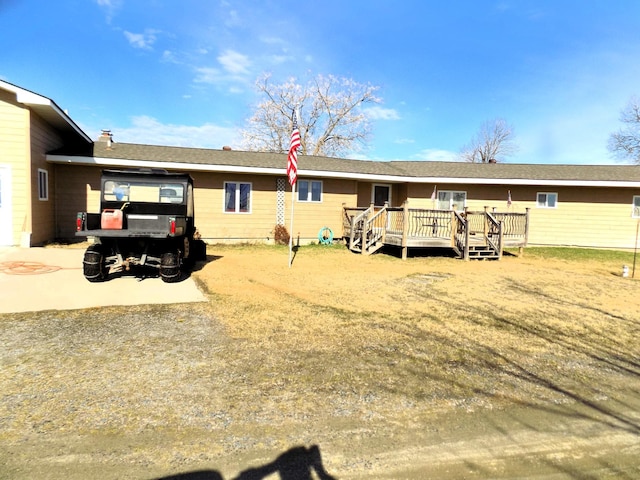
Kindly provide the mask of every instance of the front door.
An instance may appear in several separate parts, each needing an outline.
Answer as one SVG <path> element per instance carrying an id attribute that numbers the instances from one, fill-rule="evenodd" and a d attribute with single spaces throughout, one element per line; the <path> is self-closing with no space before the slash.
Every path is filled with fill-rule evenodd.
<path id="1" fill-rule="evenodd" d="M 11 183 L 11 172 L 9 168 L 0 165 L 0 246 L 9 246 L 13 244 L 12 237 L 13 230 L 11 204 L 11 193 L 10 189 Z"/>
<path id="2" fill-rule="evenodd" d="M 387 202 L 391 207 L 391 185 L 385 184 L 374 184 L 372 194 L 372 202 L 375 207 L 383 207 Z"/>

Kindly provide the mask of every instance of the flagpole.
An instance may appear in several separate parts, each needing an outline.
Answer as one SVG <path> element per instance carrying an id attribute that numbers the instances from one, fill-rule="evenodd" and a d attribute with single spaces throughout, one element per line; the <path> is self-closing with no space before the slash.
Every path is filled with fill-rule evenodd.
<path id="1" fill-rule="evenodd" d="M 293 235 L 293 230 L 294 208 L 295 200 L 296 182 L 292 183 L 291 198 L 291 209 L 290 228 L 289 233 L 290 231 L 289 246 L 289 261 L 288 265 L 290 269 L 292 265 L 292 257 Z"/>
<path id="2" fill-rule="evenodd" d="M 292 113 L 292 128 L 291 138 L 288 156 L 287 171 L 287 175 L 292 188 L 291 189 L 291 214 L 289 236 L 289 267 L 291 269 L 293 257 L 292 253 L 293 241 L 293 224 L 296 186 L 297 180 L 297 151 L 300 146 L 300 135 L 297 123 L 298 111 L 297 113 L 297 106 Z"/>

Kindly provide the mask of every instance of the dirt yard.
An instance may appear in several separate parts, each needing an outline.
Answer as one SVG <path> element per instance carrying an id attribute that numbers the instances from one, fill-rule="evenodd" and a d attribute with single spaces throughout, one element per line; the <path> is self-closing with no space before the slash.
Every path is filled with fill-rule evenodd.
<path id="1" fill-rule="evenodd" d="M 339 246 L 302 247 L 289 268 L 287 248 L 259 246 L 209 246 L 208 262 L 192 275 L 209 298 L 206 304 L 117 308 L 0 315 L 0 479 L 149 479 L 181 474 L 180 479 L 340 478 L 422 479 L 499 478 L 555 479 L 640 478 L 640 282 L 621 276 L 621 262 L 504 257 L 500 262 L 465 262 L 451 258 L 419 256 L 403 261 L 392 255 L 359 256 Z"/>

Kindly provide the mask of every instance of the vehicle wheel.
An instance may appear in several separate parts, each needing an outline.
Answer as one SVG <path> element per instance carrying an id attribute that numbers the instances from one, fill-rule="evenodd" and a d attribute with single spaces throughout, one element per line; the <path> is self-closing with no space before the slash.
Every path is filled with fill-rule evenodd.
<path id="1" fill-rule="evenodd" d="M 206 243 L 202 240 L 197 240 L 192 240 L 190 248 L 190 257 L 195 261 L 206 261 Z"/>
<path id="2" fill-rule="evenodd" d="M 97 244 L 89 246 L 85 252 L 83 262 L 83 273 L 86 279 L 90 282 L 102 282 L 106 277 L 105 261 L 101 245 Z"/>
<path id="3" fill-rule="evenodd" d="M 180 280 L 181 276 L 180 263 L 179 265 L 178 255 L 174 253 L 164 253 L 161 257 L 160 272 L 160 276 L 162 280 L 166 283 L 174 283 Z"/>

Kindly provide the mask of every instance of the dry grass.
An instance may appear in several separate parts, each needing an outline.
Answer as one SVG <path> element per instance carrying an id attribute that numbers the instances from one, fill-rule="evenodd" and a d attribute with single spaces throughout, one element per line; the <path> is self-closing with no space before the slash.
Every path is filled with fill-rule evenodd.
<path id="1" fill-rule="evenodd" d="M 418 415 L 459 406 L 497 407 L 506 403 L 562 402 L 573 397 L 588 400 L 604 395 L 598 385 L 624 380 L 625 372 L 639 370 L 637 337 L 640 329 L 637 281 L 620 278 L 621 265 L 613 263 L 506 257 L 501 262 L 463 262 L 452 258 L 417 257 L 403 261 L 391 255 L 359 256 L 341 247 L 301 247 L 289 270 L 287 248 L 260 246 L 230 247 L 216 246 L 209 251 L 219 257 L 195 274 L 210 292 L 214 310 L 228 335 L 240 341 L 236 359 L 246 381 L 266 396 L 282 394 L 309 400 L 294 407 L 310 415 L 317 411 L 316 399 L 322 396 L 339 407 L 344 396 L 356 396 L 363 414 L 383 415 L 398 407 Z"/>
<path id="2" fill-rule="evenodd" d="M 613 409 L 624 405 L 624 395 L 637 396 L 640 367 L 640 299 L 637 280 L 620 278 L 620 258 L 563 260 L 541 256 L 507 257 L 499 262 L 465 262 L 451 258 L 417 257 L 403 261 L 391 255 L 359 256 L 340 246 L 300 248 L 289 270 L 287 247 L 210 245 L 208 262 L 192 275 L 211 298 L 206 304 L 137 306 L 3 315 L 0 324 L 0 362 L 4 367 L 0 380 L 0 466 L 0 478 L 149 478 L 201 468 L 223 469 L 228 479 L 247 466 L 264 464 L 295 445 L 322 445 L 327 469 L 343 478 L 370 478 L 374 462 L 378 473 L 402 464 L 409 469 L 419 456 L 414 449 L 430 432 L 455 431 L 460 413 L 475 411 L 465 418 L 482 416 L 490 410 L 516 405 L 530 406 L 529 411 L 568 408 L 567 415 L 602 419 L 605 424 L 620 425 L 637 435 L 637 422 Z"/>

